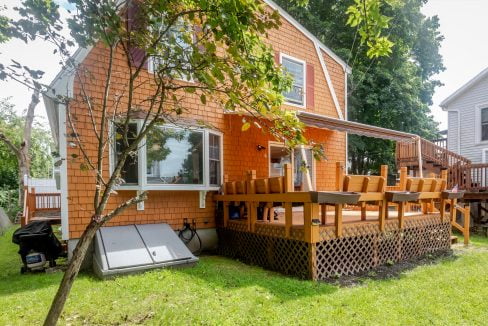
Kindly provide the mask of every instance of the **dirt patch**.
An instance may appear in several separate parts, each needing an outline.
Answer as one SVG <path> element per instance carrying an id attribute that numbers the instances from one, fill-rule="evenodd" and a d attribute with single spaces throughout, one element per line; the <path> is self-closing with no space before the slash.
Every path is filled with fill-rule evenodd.
<path id="1" fill-rule="evenodd" d="M 446 260 L 454 260 L 458 257 L 455 255 L 453 250 L 446 250 L 444 251 L 440 251 L 409 260 L 385 264 L 371 270 L 348 276 L 340 276 L 333 278 L 326 279 L 325 282 L 344 287 L 350 287 L 360 285 L 368 280 L 384 280 L 401 277 L 400 275 L 419 266 L 436 264 L 441 261 Z"/>

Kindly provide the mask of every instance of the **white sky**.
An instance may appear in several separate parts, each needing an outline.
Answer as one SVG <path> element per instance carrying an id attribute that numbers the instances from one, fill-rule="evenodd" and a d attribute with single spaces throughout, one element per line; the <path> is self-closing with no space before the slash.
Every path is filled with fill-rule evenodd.
<path id="1" fill-rule="evenodd" d="M 435 119 L 441 123 L 440 128 L 445 129 L 447 125 L 447 115 L 438 106 L 440 102 L 469 80 L 488 66 L 488 36 L 486 24 L 486 13 L 488 13 L 488 0 L 429 0 L 423 11 L 426 16 L 438 15 L 440 19 L 441 32 L 445 37 L 441 50 L 446 68 L 445 72 L 441 73 L 438 77 L 445 86 L 438 88 L 434 96 L 434 104 L 431 109 Z M 14 58 L 21 63 L 27 65 L 31 68 L 38 69 L 45 71 L 43 82 L 48 83 L 53 79 L 59 70 L 58 57 L 53 54 L 53 48 L 45 42 L 37 41 L 28 45 L 16 40 L 13 40 L 0 45 L 0 62 L 7 63 L 9 58 Z M 12 81 L 7 82 L 0 82 L 0 98 L 11 97 L 11 101 L 15 104 L 19 111 L 25 110 L 30 100 L 30 92 L 24 87 Z M 1 14 L 8 15 L 12 13 L 11 8 L 19 5 L 20 0 L 0 0 L 0 5 L 5 5 L 9 8 Z M 45 109 L 42 101 L 37 110 L 37 116 L 45 117 Z"/>
<path id="2" fill-rule="evenodd" d="M 442 44 L 441 53 L 444 59 L 444 63 L 446 70 L 437 77 L 445 86 L 437 88 L 433 99 L 434 104 L 431 108 L 433 114 L 436 120 L 441 122 L 440 129 L 447 129 L 447 113 L 442 111 L 439 105 L 442 101 L 453 93 L 472 78 L 488 66 L 488 31 L 487 26 L 488 0 L 430 0 L 423 9 L 423 13 L 427 16 L 439 15 L 440 21 L 440 31 L 444 35 L 445 39 Z"/>

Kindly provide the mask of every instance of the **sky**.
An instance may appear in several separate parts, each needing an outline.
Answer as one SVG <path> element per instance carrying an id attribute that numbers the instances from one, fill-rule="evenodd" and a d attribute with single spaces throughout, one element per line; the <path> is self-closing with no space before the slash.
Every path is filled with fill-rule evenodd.
<path id="1" fill-rule="evenodd" d="M 486 13 L 488 13 L 488 0 L 430 0 L 423 8 L 423 13 L 427 16 L 439 15 L 440 21 L 440 31 L 445 37 L 441 49 L 446 70 L 436 77 L 445 85 L 436 90 L 433 100 L 435 104 L 430 108 L 441 129 L 447 128 L 447 114 L 439 108 L 439 103 L 488 66 L 488 36 L 486 22 Z M 59 58 L 53 54 L 53 48 L 45 42 L 38 41 L 28 46 L 19 40 L 13 40 L 0 45 L 0 62 L 6 63 L 11 57 L 32 68 L 39 69 L 45 71 L 43 82 L 48 84 L 55 77 L 59 70 Z M 24 111 L 30 101 L 30 91 L 14 82 L 8 82 L 0 81 L 0 98 L 11 97 L 11 102 L 15 104 L 19 112 Z M 12 15 L 12 8 L 19 5 L 20 0 L 0 0 L 0 5 L 6 5 L 8 9 L 1 14 Z M 41 122 L 46 122 L 44 105 L 42 101 L 37 110 L 37 114 Z M 65 4 L 67 0 L 57 1 Z M 67 15 L 67 11 L 63 11 L 62 15 Z"/>

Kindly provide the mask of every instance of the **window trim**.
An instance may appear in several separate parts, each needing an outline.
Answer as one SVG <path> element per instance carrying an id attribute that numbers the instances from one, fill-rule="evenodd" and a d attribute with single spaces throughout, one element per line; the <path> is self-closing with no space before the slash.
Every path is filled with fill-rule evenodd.
<path id="1" fill-rule="evenodd" d="M 482 112 L 484 111 L 482 110 L 488 110 L 488 106 L 483 106 L 479 108 L 480 116 L 480 139 L 479 137 L 480 142 L 488 142 L 488 137 L 487 139 L 483 139 L 483 125 L 488 125 L 488 120 L 487 122 L 483 122 L 482 118 L 483 116 Z"/>
<path id="2" fill-rule="evenodd" d="M 223 183 L 224 167 L 223 144 L 223 133 L 219 131 L 209 129 L 194 127 L 183 128 L 172 124 L 166 124 L 162 125 L 165 126 L 177 129 L 185 129 L 202 132 L 204 141 L 203 156 L 203 176 L 204 180 L 203 184 L 198 185 L 180 184 L 148 184 L 146 172 L 147 170 L 146 143 L 146 139 L 143 139 L 138 151 L 138 185 L 131 184 L 129 185 L 122 184 L 115 188 L 118 190 L 136 190 L 140 191 L 144 190 L 163 191 L 218 191 Z M 219 136 L 220 142 L 220 173 L 220 185 L 216 186 L 210 184 L 210 173 L 209 169 L 210 165 L 209 160 L 209 134 L 213 134 Z M 114 164 L 114 154 L 115 144 L 112 140 L 109 156 L 109 165 L 110 173 L 113 174 Z M 136 122 L 138 132 L 140 132 L 144 121 L 140 119 L 135 119 L 130 122 Z M 109 125 L 111 137 L 114 137 L 113 129 L 114 130 L 113 122 Z"/>
<path id="3" fill-rule="evenodd" d="M 475 145 L 488 144 L 488 140 L 482 140 L 481 115 L 482 108 L 483 109 L 488 108 L 488 102 L 486 102 L 475 105 L 475 136 L 474 141 Z M 461 125 L 460 116 L 458 118 L 459 127 L 458 129 L 460 134 L 461 130 Z M 460 146 L 461 137 L 461 133 L 459 136 L 458 146 Z M 455 111 L 453 110 L 448 110 L 451 111 Z"/>
<path id="4" fill-rule="evenodd" d="M 307 74 L 306 61 L 300 59 L 286 54 L 281 52 L 280 53 L 279 57 L 280 65 L 284 66 L 283 65 L 283 58 L 302 64 L 303 68 L 303 104 L 299 104 L 291 102 L 289 102 L 285 96 L 284 103 L 284 104 L 304 109 L 305 107 L 306 109 L 307 97 Z"/>

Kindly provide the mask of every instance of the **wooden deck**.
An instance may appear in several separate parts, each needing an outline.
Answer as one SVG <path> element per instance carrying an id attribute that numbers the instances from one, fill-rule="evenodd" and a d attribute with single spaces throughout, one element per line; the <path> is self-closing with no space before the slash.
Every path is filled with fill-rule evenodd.
<path id="1" fill-rule="evenodd" d="M 465 241 L 469 241 L 469 218 L 461 222 L 456 219 L 456 215 L 469 216 L 469 208 L 457 203 L 462 194 L 446 191 L 446 174 L 441 178 L 408 178 L 404 175 L 399 184 L 387 190 L 384 176 L 349 176 L 338 174 L 338 191 L 320 191 L 294 192 L 291 187 L 290 168 L 285 166 L 285 176 L 266 179 L 250 178 L 246 181 L 226 182 L 224 194 L 215 196 L 220 211 L 218 225 L 220 254 L 238 258 L 247 262 L 285 273 L 318 280 L 340 275 L 353 274 L 373 268 L 382 264 L 404 260 L 440 250 L 449 250 L 451 242 L 451 228 L 455 227 L 465 233 Z M 409 212 L 410 202 L 416 202 L 421 212 Z M 248 173 L 250 177 L 256 174 Z M 398 191 L 391 192 L 392 188 Z"/>

